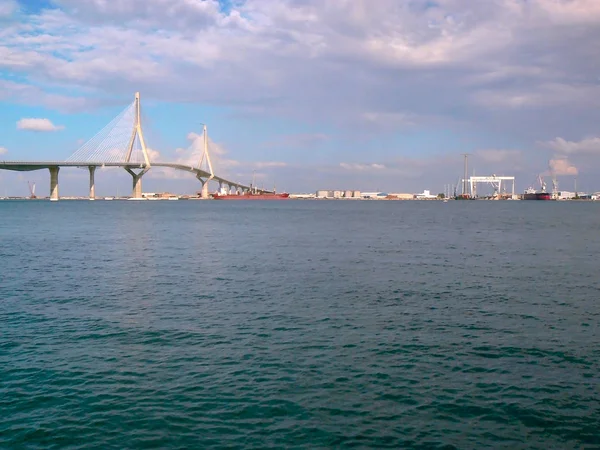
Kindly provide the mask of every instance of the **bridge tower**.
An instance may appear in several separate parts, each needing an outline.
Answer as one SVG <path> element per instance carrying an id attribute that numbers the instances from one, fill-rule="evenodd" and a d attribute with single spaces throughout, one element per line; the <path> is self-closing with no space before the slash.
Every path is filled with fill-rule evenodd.
<path id="1" fill-rule="evenodd" d="M 208 194 L 208 182 L 214 178 L 214 173 L 212 165 L 208 148 L 208 141 L 207 126 L 203 123 L 203 149 L 201 158 L 198 167 L 200 170 L 206 158 L 206 163 L 209 175 L 208 177 L 202 177 L 199 173 L 196 178 L 201 182 L 202 186 L 201 193 L 201 198 L 207 199 L 209 195 Z"/>
<path id="2" fill-rule="evenodd" d="M 140 93 L 136 91 L 134 103 L 135 115 L 133 128 L 127 149 L 127 152 L 125 160 L 126 163 L 130 163 L 135 141 L 137 136 L 139 141 L 145 162 L 145 166 L 137 172 L 127 166 L 125 169 L 133 178 L 133 187 L 132 198 L 142 198 L 142 185 L 141 180 L 143 175 L 151 168 L 151 164 L 144 138 L 141 124 L 140 105 Z"/>

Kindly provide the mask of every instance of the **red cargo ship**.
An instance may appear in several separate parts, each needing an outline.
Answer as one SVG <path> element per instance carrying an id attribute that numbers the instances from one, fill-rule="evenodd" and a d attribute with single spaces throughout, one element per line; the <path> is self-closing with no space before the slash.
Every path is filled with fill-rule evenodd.
<path id="1" fill-rule="evenodd" d="M 552 198 L 551 194 L 547 192 L 542 192 L 536 191 L 530 192 L 528 189 L 523 195 L 523 200 L 551 200 Z"/>
<path id="2" fill-rule="evenodd" d="M 523 195 L 523 200 L 552 200 L 552 195 L 546 189 L 546 184 L 544 181 L 543 177 L 539 174 L 538 179 L 540 186 L 541 190 L 536 190 L 532 188 L 527 189 Z"/>

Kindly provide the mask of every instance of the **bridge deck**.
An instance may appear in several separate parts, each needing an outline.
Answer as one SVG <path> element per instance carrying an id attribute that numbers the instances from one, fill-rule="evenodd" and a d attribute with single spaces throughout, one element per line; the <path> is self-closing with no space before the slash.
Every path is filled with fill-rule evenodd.
<path id="1" fill-rule="evenodd" d="M 77 162 L 55 161 L 0 161 L 0 169 L 15 171 L 31 171 L 61 167 L 75 167 L 79 168 L 98 167 L 119 167 L 133 169 L 144 169 L 147 165 L 143 163 L 109 162 Z M 163 167 L 192 173 L 197 177 L 201 177 L 207 179 L 211 177 L 210 173 L 194 167 L 176 163 L 151 163 L 150 167 Z M 212 180 L 241 189 L 250 189 L 250 186 L 244 185 L 218 176 L 214 176 L 210 179 Z"/>

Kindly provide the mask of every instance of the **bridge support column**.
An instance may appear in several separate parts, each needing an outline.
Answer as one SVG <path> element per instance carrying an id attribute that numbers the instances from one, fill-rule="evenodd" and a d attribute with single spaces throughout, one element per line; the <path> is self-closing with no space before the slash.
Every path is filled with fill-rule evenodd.
<path id="1" fill-rule="evenodd" d="M 50 201 L 59 201 L 58 179 L 59 167 L 51 167 L 49 168 L 50 174 Z"/>
<path id="2" fill-rule="evenodd" d="M 89 172 L 90 176 L 89 183 L 89 199 L 91 200 L 95 200 L 95 174 L 96 166 L 89 166 Z"/>
<path id="3" fill-rule="evenodd" d="M 133 179 L 133 183 L 132 198 L 138 199 L 142 198 L 142 184 L 141 180 L 143 176 L 150 168 L 145 168 L 140 172 L 136 173 L 128 167 L 124 169 L 131 175 Z"/>
<path id="4" fill-rule="evenodd" d="M 131 176 L 133 177 L 133 182 L 132 197 L 135 198 L 142 198 L 142 175 L 140 174 L 135 174 Z"/>
<path id="5" fill-rule="evenodd" d="M 200 197 L 204 199 L 208 199 L 209 198 L 208 187 L 209 182 L 213 177 L 211 176 L 207 178 L 203 178 L 199 175 L 197 175 L 197 179 L 202 183 L 202 188 L 200 193 Z"/>

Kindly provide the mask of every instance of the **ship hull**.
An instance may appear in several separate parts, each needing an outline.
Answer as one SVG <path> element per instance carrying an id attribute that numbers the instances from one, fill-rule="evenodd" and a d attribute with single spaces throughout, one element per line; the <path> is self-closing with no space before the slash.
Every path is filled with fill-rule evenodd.
<path id="1" fill-rule="evenodd" d="M 213 199 L 218 200 L 284 200 L 289 198 L 289 193 L 282 193 L 280 194 L 251 194 L 233 195 L 227 194 L 223 195 L 219 194 L 213 194 Z"/>
<path id="2" fill-rule="evenodd" d="M 539 192 L 535 193 L 527 193 L 523 194 L 523 200 L 551 200 L 552 198 L 550 193 L 542 192 Z"/>

